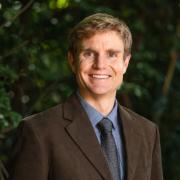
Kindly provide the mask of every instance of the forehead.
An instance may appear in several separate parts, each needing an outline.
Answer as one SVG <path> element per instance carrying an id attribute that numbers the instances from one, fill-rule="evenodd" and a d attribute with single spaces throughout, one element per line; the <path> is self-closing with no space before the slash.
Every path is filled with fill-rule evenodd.
<path id="1" fill-rule="evenodd" d="M 92 37 L 82 39 L 79 45 L 81 50 L 85 48 L 100 49 L 109 49 L 107 48 L 114 49 L 124 49 L 124 44 L 122 39 L 119 34 L 115 31 L 106 31 L 104 32 L 98 32 L 91 36 Z"/>

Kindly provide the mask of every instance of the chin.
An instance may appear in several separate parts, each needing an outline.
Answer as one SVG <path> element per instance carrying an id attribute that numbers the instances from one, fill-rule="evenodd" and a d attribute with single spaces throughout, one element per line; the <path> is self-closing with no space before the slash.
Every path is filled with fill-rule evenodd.
<path id="1" fill-rule="evenodd" d="M 99 89 L 97 90 L 92 89 L 94 90 L 91 90 L 91 94 L 97 95 L 98 96 L 102 96 L 107 95 L 114 94 L 112 91 L 102 90 Z"/>

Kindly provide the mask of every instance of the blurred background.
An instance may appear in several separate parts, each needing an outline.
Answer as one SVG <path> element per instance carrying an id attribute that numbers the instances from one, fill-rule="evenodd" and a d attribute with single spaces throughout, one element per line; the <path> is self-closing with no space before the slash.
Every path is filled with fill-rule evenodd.
<path id="1" fill-rule="evenodd" d="M 99 12 L 109 13 L 122 19 L 127 23 L 131 30 L 133 35 L 133 43 L 132 58 L 122 86 L 118 91 L 117 98 L 121 104 L 128 107 L 159 125 L 160 130 L 164 173 L 165 180 L 180 180 L 180 55 L 180 1 L 176 0 L 87 0 L 2 0 L 0 3 L 0 179 L 3 180 L 8 174 L 5 165 L 7 161 L 14 133 L 21 119 L 28 115 L 42 111 L 65 100 L 75 89 L 76 85 L 73 77 L 68 67 L 66 59 L 68 43 L 68 33 L 72 27 L 86 16 Z"/>

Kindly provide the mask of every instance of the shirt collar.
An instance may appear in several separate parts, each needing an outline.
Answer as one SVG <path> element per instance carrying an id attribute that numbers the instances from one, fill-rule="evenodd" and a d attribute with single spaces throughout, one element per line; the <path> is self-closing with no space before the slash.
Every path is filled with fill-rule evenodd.
<path id="1" fill-rule="evenodd" d="M 93 107 L 84 99 L 83 98 L 79 93 L 77 90 L 77 95 L 79 99 L 81 104 L 86 112 L 90 121 L 94 128 L 95 128 L 98 123 L 105 117 Z M 117 127 L 118 121 L 118 103 L 116 99 L 112 110 L 111 111 L 106 117 L 107 118 L 112 121 L 113 125 L 113 129 L 115 129 Z"/>

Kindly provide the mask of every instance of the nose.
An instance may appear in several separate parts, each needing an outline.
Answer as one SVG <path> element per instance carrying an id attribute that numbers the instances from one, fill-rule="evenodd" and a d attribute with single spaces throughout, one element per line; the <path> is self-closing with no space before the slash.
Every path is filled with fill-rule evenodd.
<path id="1" fill-rule="evenodd" d="M 96 69 L 104 69 L 106 66 L 107 65 L 105 57 L 102 55 L 98 55 L 95 60 L 93 64 L 93 67 Z"/>

